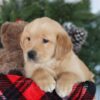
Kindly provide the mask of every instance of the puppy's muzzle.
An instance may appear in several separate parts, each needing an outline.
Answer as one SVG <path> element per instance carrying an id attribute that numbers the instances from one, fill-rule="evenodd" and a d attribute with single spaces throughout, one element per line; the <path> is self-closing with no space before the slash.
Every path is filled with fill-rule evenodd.
<path id="1" fill-rule="evenodd" d="M 27 54 L 29 59 L 34 60 L 35 60 L 37 55 L 36 51 L 32 50 L 27 53 L 29 54 Z"/>

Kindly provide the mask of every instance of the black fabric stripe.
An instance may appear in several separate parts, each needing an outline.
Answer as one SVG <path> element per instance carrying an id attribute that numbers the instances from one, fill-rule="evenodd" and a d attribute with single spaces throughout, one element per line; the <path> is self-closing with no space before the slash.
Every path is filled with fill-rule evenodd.
<path id="1" fill-rule="evenodd" d="M 82 100 L 87 100 L 85 99 L 92 100 L 93 100 L 94 97 L 96 92 L 96 85 L 92 82 L 86 81 L 84 85 L 84 86 L 88 86 L 87 89 L 86 93 L 85 94 L 82 98 Z"/>
<path id="2" fill-rule="evenodd" d="M 20 98 L 21 100 L 25 100 L 25 99 L 22 94 L 32 83 L 32 80 L 28 79 L 26 79 L 23 77 L 19 78 L 14 84 L 10 81 L 6 75 L 2 74 L 0 74 L 0 86 L 1 84 L 0 88 L 4 93 L 2 94 L 6 96 L 5 97 L 9 100 L 9 99 L 13 99 L 16 100 Z M 19 91 L 20 90 L 22 91 Z"/>
<path id="3" fill-rule="evenodd" d="M 12 83 L 12 85 L 6 89 L 4 93 L 3 93 L 6 97 L 8 100 L 19 100 L 19 98 L 22 98 L 22 100 L 26 100 L 25 99 L 21 92 L 18 92 L 20 91 L 16 88 L 15 84 Z M 19 79 L 20 81 L 22 78 L 22 77 L 18 79 L 16 83 L 15 81 L 16 85 Z"/>
<path id="4" fill-rule="evenodd" d="M 31 85 L 33 81 L 29 79 L 25 79 L 25 83 L 22 88 L 21 92 L 23 92 Z"/>
<path id="5" fill-rule="evenodd" d="M 23 93 L 19 92 L 19 90 L 13 85 L 12 84 L 13 88 L 13 92 L 11 89 L 12 88 L 8 88 L 4 93 L 4 94 L 8 100 L 19 100 L 19 98 L 22 98 L 22 100 L 25 100 L 25 97 L 21 94 Z M 9 93 L 8 94 L 8 92 L 9 92 Z"/>
<path id="6" fill-rule="evenodd" d="M 0 90 L 3 92 L 9 87 L 13 84 L 11 82 L 6 75 L 2 74 L 0 74 Z"/>
<path id="7" fill-rule="evenodd" d="M 41 99 L 42 100 L 62 100 L 56 93 L 54 90 L 53 93 L 49 93 L 49 92 L 44 95 Z"/>
<path id="8" fill-rule="evenodd" d="M 88 86 L 87 91 L 88 92 L 92 95 L 94 95 L 96 91 L 96 87 L 95 83 L 87 81 L 86 83 L 85 81 L 85 85 Z"/>
<path id="9" fill-rule="evenodd" d="M 15 83 L 15 84 L 13 84 L 8 88 L 6 90 L 4 93 L 4 94 L 7 98 L 8 99 L 9 98 L 10 99 L 22 97 L 22 95 L 16 87 L 16 86 L 14 85 L 18 83 L 18 81 L 22 79 L 22 77 L 18 79 Z"/>
<path id="10" fill-rule="evenodd" d="M 19 82 L 17 82 L 16 86 L 18 89 L 19 90 L 23 93 L 32 83 L 33 81 L 27 78 L 22 78 L 18 81 L 22 82 L 19 84 Z M 15 84 L 14 83 L 14 85 L 15 85 Z"/>
<path id="11" fill-rule="evenodd" d="M 22 93 L 32 84 L 32 80 L 29 79 L 26 79 L 27 78 L 22 77 L 18 79 L 17 81 L 15 82 L 15 84 L 12 85 L 13 86 L 8 89 L 6 92 L 7 95 L 6 94 L 7 98 L 15 99 L 15 98 L 23 98 L 22 100 L 25 100 L 25 98 L 24 97 L 22 97 Z M 9 89 L 11 89 L 9 90 Z M 10 91 L 10 90 L 12 90 Z M 14 93 L 14 94 L 13 93 Z M 12 95 L 13 94 L 13 95 Z"/>

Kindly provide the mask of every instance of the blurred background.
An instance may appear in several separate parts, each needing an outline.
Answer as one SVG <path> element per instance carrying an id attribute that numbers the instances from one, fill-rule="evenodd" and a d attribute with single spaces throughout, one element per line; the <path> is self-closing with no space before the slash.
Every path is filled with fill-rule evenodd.
<path id="1" fill-rule="evenodd" d="M 87 31 L 88 35 L 86 40 L 82 47 L 82 48 L 78 54 L 80 58 L 84 61 L 95 74 L 96 83 L 97 87 L 96 100 L 100 100 L 100 62 L 100 1 L 98 0 L 0 0 L 0 25 L 6 21 L 9 21 L 24 20 L 29 22 L 38 17 L 47 16 L 59 22 L 63 25 L 66 23 L 70 23 L 72 25 L 83 28 Z"/>

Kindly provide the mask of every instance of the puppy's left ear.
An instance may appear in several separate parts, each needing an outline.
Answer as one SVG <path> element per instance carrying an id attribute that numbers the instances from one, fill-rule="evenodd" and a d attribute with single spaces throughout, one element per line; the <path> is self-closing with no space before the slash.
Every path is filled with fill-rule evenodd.
<path id="1" fill-rule="evenodd" d="M 57 60 L 64 58 L 65 55 L 71 51 L 72 47 L 72 43 L 70 38 L 67 34 L 67 33 L 63 34 L 58 34 L 57 37 L 57 44 L 56 49 L 55 56 Z"/>

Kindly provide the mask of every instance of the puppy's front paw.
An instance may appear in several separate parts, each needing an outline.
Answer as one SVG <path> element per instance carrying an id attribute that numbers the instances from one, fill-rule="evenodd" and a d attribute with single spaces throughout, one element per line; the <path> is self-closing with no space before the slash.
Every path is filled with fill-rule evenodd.
<path id="1" fill-rule="evenodd" d="M 62 81 L 59 80 L 57 83 L 56 90 L 57 94 L 61 97 L 62 97 L 62 98 L 67 96 L 71 93 L 73 85 L 75 84 L 73 83 L 67 82 L 67 79 L 66 82 Z"/>
<path id="2" fill-rule="evenodd" d="M 48 72 L 41 70 L 42 71 L 39 70 L 40 73 L 36 72 L 34 73 L 32 77 L 33 81 L 37 82 L 36 83 L 41 89 L 42 90 L 46 92 L 51 92 L 55 89 L 56 83 L 54 79 Z"/>
<path id="3" fill-rule="evenodd" d="M 69 73 L 65 72 L 67 73 L 62 73 L 59 77 L 57 81 L 56 90 L 57 94 L 61 97 L 63 98 L 64 97 L 68 96 L 71 92 L 74 84 L 80 81 L 79 80 L 79 79 L 77 75 L 72 73 Z"/>
<path id="4" fill-rule="evenodd" d="M 44 79 L 37 80 L 36 82 L 39 87 L 46 92 L 52 92 L 55 88 L 56 83 L 54 79 L 50 76 L 46 76 L 45 78 L 44 76 Z"/>

